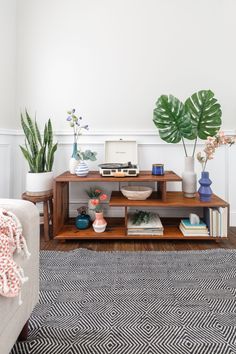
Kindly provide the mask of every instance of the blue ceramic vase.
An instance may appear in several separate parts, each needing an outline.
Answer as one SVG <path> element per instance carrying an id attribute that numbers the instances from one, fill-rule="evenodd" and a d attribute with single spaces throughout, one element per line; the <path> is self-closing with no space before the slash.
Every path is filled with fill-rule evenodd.
<path id="1" fill-rule="evenodd" d="M 209 172 L 205 172 L 205 171 L 201 173 L 201 177 L 199 181 L 200 185 L 200 187 L 198 190 L 200 201 L 204 202 L 208 202 L 211 201 L 212 193 L 211 187 L 209 186 L 213 183 L 212 182 L 209 178 Z"/>
<path id="2" fill-rule="evenodd" d="M 79 229 L 83 230 L 89 228 L 91 224 L 91 219 L 89 215 L 84 213 L 82 213 L 78 215 L 75 220 L 75 226 Z"/>
<path id="3" fill-rule="evenodd" d="M 75 170 L 78 165 L 79 161 L 78 159 L 77 148 L 77 144 L 75 141 L 73 144 L 73 148 L 71 157 L 69 163 L 69 170 L 71 174 L 75 174 Z"/>

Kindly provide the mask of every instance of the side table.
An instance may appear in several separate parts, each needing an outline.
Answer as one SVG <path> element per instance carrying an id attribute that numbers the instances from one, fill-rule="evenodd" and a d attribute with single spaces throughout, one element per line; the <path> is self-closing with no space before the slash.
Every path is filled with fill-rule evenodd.
<path id="1" fill-rule="evenodd" d="M 28 195 L 25 193 L 22 194 L 22 199 L 29 201 L 35 204 L 36 206 L 36 203 L 43 203 L 43 208 L 44 228 L 44 235 L 45 241 L 48 241 L 50 239 L 49 236 L 49 225 L 50 219 L 52 224 L 53 224 L 53 203 L 52 201 L 53 197 L 53 193 L 48 194 L 40 196 L 32 196 Z"/>

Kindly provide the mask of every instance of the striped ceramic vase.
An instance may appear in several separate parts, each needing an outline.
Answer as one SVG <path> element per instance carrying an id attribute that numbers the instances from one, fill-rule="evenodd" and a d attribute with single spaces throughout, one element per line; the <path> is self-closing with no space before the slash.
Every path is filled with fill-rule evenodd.
<path id="1" fill-rule="evenodd" d="M 88 166 L 85 161 L 80 161 L 78 165 L 75 170 L 76 175 L 80 177 L 84 177 L 87 176 L 88 172 L 89 174 L 89 170 Z"/>

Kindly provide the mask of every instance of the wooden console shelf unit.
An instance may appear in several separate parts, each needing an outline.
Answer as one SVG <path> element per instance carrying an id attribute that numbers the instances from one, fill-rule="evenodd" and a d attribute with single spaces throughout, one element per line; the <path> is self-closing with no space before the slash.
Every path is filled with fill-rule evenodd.
<path id="1" fill-rule="evenodd" d="M 194 198 L 185 198 L 182 192 L 167 192 L 167 182 L 180 182 L 183 180 L 172 171 L 166 171 L 164 176 L 154 176 L 148 171 L 141 171 L 138 177 L 103 177 L 96 171 L 92 171 L 85 177 L 79 177 L 66 172 L 56 177 L 54 181 L 54 207 L 53 230 L 54 238 L 58 240 L 75 239 L 155 239 L 164 239 L 168 240 L 175 239 L 188 240 L 192 239 L 213 240 L 219 240 L 219 237 L 201 236 L 189 236 L 185 237 L 179 229 L 180 218 L 161 218 L 164 228 L 164 236 L 137 235 L 127 236 L 127 213 L 129 207 L 145 207 L 184 208 L 188 208 L 191 213 L 191 208 L 218 207 L 228 207 L 229 211 L 229 204 L 215 195 L 213 195 L 211 202 L 204 203 L 199 200 L 198 195 Z M 87 182 L 139 182 L 155 182 L 157 191 L 153 192 L 149 198 L 143 201 L 132 201 L 124 197 L 120 191 L 116 191 L 112 192 L 109 204 L 110 207 L 124 207 L 125 213 L 125 218 L 106 218 L 108 224 L 104 233 L 95 233 L 92 227 L 86 230 L 79 230 L 75 227 L 73 218 L 69 218 L 69 183 L 78 183 Z"/>

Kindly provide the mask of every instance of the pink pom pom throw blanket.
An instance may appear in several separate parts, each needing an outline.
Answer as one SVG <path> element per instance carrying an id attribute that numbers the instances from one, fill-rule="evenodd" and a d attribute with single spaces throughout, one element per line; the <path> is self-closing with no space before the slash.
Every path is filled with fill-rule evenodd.
<path id="1" fill-rule="evenodd" d="M 19 295 L 19 304 L 22 304 L 21 297 L 21 288 L 22 284 L 28 280 L 28 277 L 25 277 L 23 269 L 16 263 L 13 257 L 15 252 L 20 253 L 24 253 L 27 258 L 29 258 L 30 254 L 27 248 L 27 245 L 22 233 L 22 227 L 20 222 L 18 218 L 11 212 L 4 209 L 0 208 L 0 295 L 7 297 L 14 297 Z"/>

